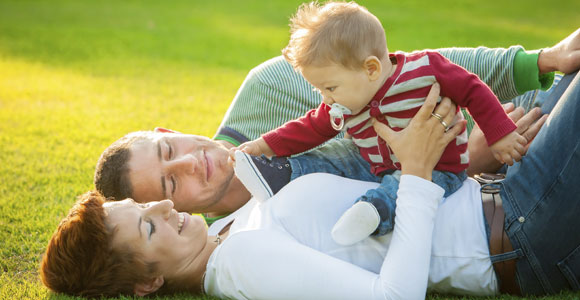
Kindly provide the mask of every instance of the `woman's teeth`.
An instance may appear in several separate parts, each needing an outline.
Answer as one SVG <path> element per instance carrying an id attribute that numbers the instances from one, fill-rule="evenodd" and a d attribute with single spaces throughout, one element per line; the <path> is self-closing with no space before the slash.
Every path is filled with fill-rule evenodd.
<path id="1" fill-rule="evenodd" d="M 178 216 L 178 233 L 180 233 L 183 225 L 184 224 L 185 216 L 184 217 L 183 213 L 179 213 Z"/>

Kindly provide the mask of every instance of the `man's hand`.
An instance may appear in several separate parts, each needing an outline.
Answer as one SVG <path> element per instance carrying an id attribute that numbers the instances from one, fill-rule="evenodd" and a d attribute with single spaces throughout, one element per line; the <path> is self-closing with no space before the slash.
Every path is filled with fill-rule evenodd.
<path id="1" fill-rule="evenodd" d="M 503 163 L 507 163 L 509 166 L 513 165 L 514 161 L 520 161 L 522 156 L 525 154 L 525 147 L 527 143 L 527 140 L 515 131 L 513 131 L 491 145 L 491 151 L 495 159 Z"/>
<path id="2" fill-rule="evenodd" d="M 265 141 L 262 137 L 252 141 L 246 142 L 237 147 L 231 148 L 229 150 L 229 155 L 231 160 L 235 162 L 235 154 L 236 149 L 254 156 L 258 156 L 262 154 L 266 155 L 268 157 L 274 156 L 275 154 L 273 151 Z"/>
<path id="3" fill-rule="evenodd" d="M 486 141 L 482 131 L 476 125 L 473 129 L 469 138 L 468 146 L 468 150 L 470 157 L 470 164 L 467 170 L 468 175 L 471 176 L 484 172 L 496 172 L 503 164 L 495 159 Z M 527 140 L 527 144 L 524 148 L 524 152 L 528 149 L 530 144 L 535 137 L 546 120 L 549 115 L 542 115 L 541 108 L 534 108 L 524 116 L 524 109 L 519 106 L 516 110 L 513 103 L 504 104 L 504 109 L 508 115 L 515 123 L 517 127 L 516 131 Z"/>
<path id="4" fill-rule="evenodd" d="M 580 28 L 554 46 L 544 49 L 540 54 L 538 58 L 538 65 L 540 74 L 542 74 L 554 71 L 559 71 L 563 73 L 572 73 L 580 68 Z"/>

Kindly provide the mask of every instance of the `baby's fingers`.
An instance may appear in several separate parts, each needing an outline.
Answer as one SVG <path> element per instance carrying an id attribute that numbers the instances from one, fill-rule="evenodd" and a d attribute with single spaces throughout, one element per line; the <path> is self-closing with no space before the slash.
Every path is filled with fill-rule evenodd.
<path id="1" fill-rule="evenodd" d="M 522 157 L 522 154 L 519 153 L 517 149 L 514 149 L 513 151 L 512 149 L 510 161 L 511 160 L 513 159 L 516 162 L 520 161 Z"/>
<path id="2" fill-rule="evenodd" d="M 233 147 L 228 150 L 228 154 L 231 161 L 235 162 L 235 151 L 240 149 L 236 148 L 238 147 Z"/>
<path id="3" fill-rule="evenodd" d="M 527 151 L 526 146 L 526 144 L 516 144 L 515 147 L 515 149 L 518 153 L 521 156 L 525 155 L 526 151 Z"/>
<path id="4" fill-rule="evenodd" d="M 505 163 L 502 157 L 501 153 L 493 152 L 492 153 L 493 155 L 496 160 L 503 164 L 505 164 Z"/>
<path id="5" fill-rule="evenodd" d="M 512 157 L 509 153 L 505 153 L 501 155 L 502 159 L 502 162 L 510 166 L 512 166 L 514 162 Z"/>

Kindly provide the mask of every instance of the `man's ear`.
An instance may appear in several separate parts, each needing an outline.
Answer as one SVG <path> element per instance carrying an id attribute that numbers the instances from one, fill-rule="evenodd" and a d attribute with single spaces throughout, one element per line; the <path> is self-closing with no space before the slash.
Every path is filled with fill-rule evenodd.
<path id="1" fill-rule="evenodd" d="M 370 56 L 365 59 L 364 64 L 364 68 L 368 77 L 370 81 L 374 81 L 380 78 L 380 75 L 382 71 L 382 65 L 380 60 L 375 56 Z"/>
<path id="2" fill-rule="evenodd" d="M 134 291 L 135 295 L 140 296 L 145 296 L 152 293 L 156 291 L 163 286 L 164 282 L 164 278 L 161 276 L 157 276 L 159 277 L 152 278 L 142 283 L 139 283 L 135 284 Z"/>
<path id="3" fill-rule="evenodd" d="M 156 127 L 154 130 L 154 132 L 161 133 L 180 133 L 177 131 L 161 127 Z"/>

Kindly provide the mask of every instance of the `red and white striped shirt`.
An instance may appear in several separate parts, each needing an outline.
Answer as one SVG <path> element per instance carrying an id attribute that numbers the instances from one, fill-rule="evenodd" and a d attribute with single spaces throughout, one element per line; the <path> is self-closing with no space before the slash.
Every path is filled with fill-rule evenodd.
<path id="1" fill-rule="evenodd" d="M 373 117 L 397 131 L 406 127 L 411 119 L 423 104 L 432 84 L 438 82 L 441 87 L 441 96 L 450 97 L 459 107 L 466 107 L 485 135 L 488 145 L 492 144 L 516 129 L 515 124 L 505 113 L 499 101 L 488 86 L 475 75 L 454 64 L 435 51 L 421 51 L 408 54 L 400 52 L 390 55 L 391 59 L 396 61 L 396 69 L 393 75 L 389 77 L 370 102 L 361 112 L 355 115 L 345 115 L 345 130 L 351 135 L 355 144 L 359 147 L 361 156 L 371 164 L 371 170 L 376 176 L 387 170 L 400 169 L 401 165 L 388 146 L 375 132 L 369 119 Z M 263 135 L 264 139 L 278 156 L 287 156 L 306 151 L 323 143 L 339 133 L 331 127 L 328 105 L 321 103 L 319 107 L 308 112 L 305 116 L 289 122 L 278 128 Z M 465 129 L 455 140 L 448 145 L 435 169 L 457 173 L 466 169 L 468 165 L 467 140 L 467 133 Z M 458 107 L 454 122 L 464 118 Z"/>

